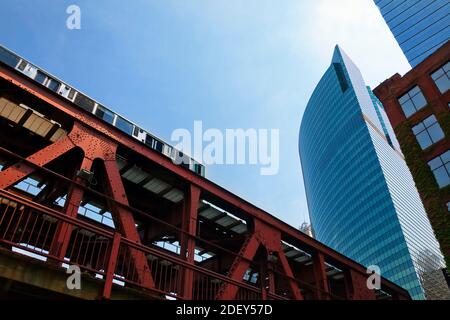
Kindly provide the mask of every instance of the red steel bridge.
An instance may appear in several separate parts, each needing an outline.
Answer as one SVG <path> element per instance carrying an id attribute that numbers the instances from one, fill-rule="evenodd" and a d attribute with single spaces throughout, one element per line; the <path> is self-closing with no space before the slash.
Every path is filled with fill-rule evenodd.
<path id="1" fill-rule="evenodd" d="M 365 268 L 210 181 L 198 173 L 176 164 L 170 159 L 64 98 L 49 87 L 36 82 L 14 68 L 0 61 L 0 299 L 25 297 L 57 299 L 73 298 L 94 299 L 263 300 L 314 299 L 410 299 L 408 292 L 382 277 L 380 290 L 369 290 L 366 285 L 367 274 Z M 78 265 L 82 271 L 82 290 L 71 290 L 66 287 L 67 265 Z"/>

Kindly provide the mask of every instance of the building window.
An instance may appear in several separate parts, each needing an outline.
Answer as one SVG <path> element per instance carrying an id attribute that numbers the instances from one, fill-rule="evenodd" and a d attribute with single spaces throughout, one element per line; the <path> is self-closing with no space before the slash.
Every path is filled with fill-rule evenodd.
<path id="1" fill-rule="evenodd" d="M 412 130 L 416 137 L 418 142 L 423 150 L 425 149 L 433 144 L 438 141 L 444 138 L 444 133 L 439 124 L 435 116 L 431 114 L 431 116 L 427 118 L 413 127 Z"/>
<path id="2" fill-rule="evenodd" d="M 450 202 L 447 202 L 447 209 L 449 213 L 450 211 Z"/>
<path id="3" fill-rule="evenodd" d="M 406 117 L 408 118 L 419 110 L 423 108 L 427 105 L 427 102 L 419 87 L 417 86 L 416 86 L 398 100 L 400 104 Z"/>
<path id="4" fill-rule="evenodd" d="M 449 61 L 442 67 L 433 73 L 431 76 L 441 93 L 444 93 L 450 89 L 450 61 Z"/>
<path id="5" fill-rule="evenodd" d="M 428 162 L 428 164 L 433 172 L 433 173 L 440 188 L 447 187 L 450 183 L 450 149 L 443 154 L 439 156 Z"/>

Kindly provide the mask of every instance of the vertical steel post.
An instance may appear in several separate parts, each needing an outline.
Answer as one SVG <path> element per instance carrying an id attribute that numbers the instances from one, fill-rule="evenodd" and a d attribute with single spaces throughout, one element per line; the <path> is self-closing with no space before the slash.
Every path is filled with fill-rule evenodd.
<path id="1" fill-rule="evenodd" d="M 313 269 L 316 288 L 316 298 L 320 300 L 321 299 L 329 299 L 329 289 L 326 271 L 325 268 L 325 261 L 323 253 L 317 251 L 313 256 Z"/>
<path id="2" fill-rule="evenodd" d="M 111 249 L 106 270 L 105 281 L 103 291 L 103 298 L 106 299 L 110 299 L 112 289 L 112 285 L 115 271 L 117 263 L 118 255 L 120 244 L 121 236 L 119 232 L 115 232 L 114 235 L 111 247 Z"/>
<path id="3" fill-rule="evenodd" d="M 182 214 L 182 221 L 181 225 L 184 232 L 181 235 L 180 252 L 181 258 L 186 260 L 189 264 L 194 265 L 195 263 L 195 239 L 192 237 L 195 237 L 197 232 L 198 212 L 199 201 L 200 201 L 201 190 L 197 187 L 191 184 L 187 193 L 183 207 Z M 183 298 L 190 300 L 192 299 L 194 277 L 193 270 L 189 268 L 184 268 L 184 271 L 182 275 Z"/>

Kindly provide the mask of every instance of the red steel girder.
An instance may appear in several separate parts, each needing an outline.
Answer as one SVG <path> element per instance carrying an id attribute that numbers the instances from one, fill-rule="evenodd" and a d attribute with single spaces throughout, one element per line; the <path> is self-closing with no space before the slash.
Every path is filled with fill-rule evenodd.
<path id="1" fill-rule="evenodd" d="M 262 244 L 269 254 L 277 253 L 279 259 L 283 270 L 288 279 L 289 285 L 294 299 L 299 300 L 304 299 L 297 284 L 294 280 L 293 273 L 282 248 L 281 243 L 281 234 L 266 224 L 256 220 L 254 233 L 251 234 L 244 242 L 239 253 L 230 268 L 228 276 L 234 280 L 242 282 L 244 274 L 250 268 L 250 263 L 254 258 L 257 251 Z M 217 299 L 229 300 L 235 298 L 238 290 L 237 286 L 228 283 L 222 285 L 217 295 Z M 269 271 L 269 277 L 270 281 L 269 288 L 270 293 L 275 293 L 275 284 L 273 276 Z"/>
<path id="2" fill-rule="evenodd" d="M 316 288 L 316 298 L 320 300 L 321 299 L 329 299 L 329 288 L 327 276 L 325 268 L 325 261 L 324 256 L 321 252 L 317 252 L 312 256 L 313 264 L 313 269 L 314 277 Z"/>
<path id="3" fill-rule="evenodd" d="M 107 177 L 107 185 L 111 194 L 114 199 L 127 207 L 128 203 L 123 185 L 116 163 L 116 154 L 117 144 L 104 136 L 97 133 L 79 123 L 75 122 L 72 130 L 67 136 L 40 150 L 26 159 L 37 166 L 42 167 L 76 147 L 81 148 L 84 152 L 84 159 L 81 168 L 90 170 L 92 163 L 95 159 L 103 160 Z M 136 228 L 134 219 L 132 213 L 120 206 L 112 206 L 113 216 L 114 220 L 119 226 L 125 237 L 140 244 L 140 238 Z M 0 172 L 0 189 L 4 189 L 15 184 L 34 172 L 37 169 L 25 163 L 20 162 Z M 130 253 L 133 258 L 139 281 L 143 285 L 150 288 L 154 286 L 152 277 L 148 265 L 146 257 L 143 253 L 132 250 Z M 59 257 L 64 257 L 70 238 L 71 228 L 68 224 L 63 224 L 58 226 L 51 248 L 53 254 L 55 254 Z M 72 217 L 76 217 L 79 205 L 85 191 L 79 187 L 75 186 L 69 194 L 67 199 L 66 214 Z"/>
<path id="4" fill-rule="evenodd" d="M 201 193 L 200 189 L 193 185 L 190 185 L 184 201 L 182 216 L 182 230 L 185 231 L 181 234 L 180 249 L 180 255 L 182 259 L 186 259 L 189 264 L 194 265 L 195 251 L 195 241 L 194 237 L 196 236 L 197 229 L 198 209 Z M 182 275 L 183 293 L 183 298 L 188 300 L 192 299 L 194 276 L 193 270 L 189 268 L 185 268 Z"/>

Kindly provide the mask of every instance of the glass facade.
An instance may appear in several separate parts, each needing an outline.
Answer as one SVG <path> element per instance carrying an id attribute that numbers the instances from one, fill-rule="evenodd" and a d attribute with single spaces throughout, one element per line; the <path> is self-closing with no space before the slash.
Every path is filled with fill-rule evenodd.
<path id="1" fill-rule="evenodd" d="M 430 252 L 438 258 L 433 266 L 428 266 L 427 270 L 431 269 L 436 270 L 444 266 L 442 255 L 409 170 L 404 160 L 397 140 L 382 105 L 366 86 L 359 70 L 340 48 L 336 47 L 332 63 L 317 86 L 309 101 L 302 120 L 299 139 L 299 149 L 311 222 L 318 240 L 364 265 L 378 265 L 381 269 L 382 275 L 406 288 L 414 299 L 425 299 L 425 294 L 418 257 L 425 252 Z"/>
<path id="2" fill-rule="evenodd" d="M 449 22 L 450 4 L 449 0 L 374 0 L 389 27 L 411 65 L 414 67 L 435 51 L 450 39 L 450 26 Z"/>

